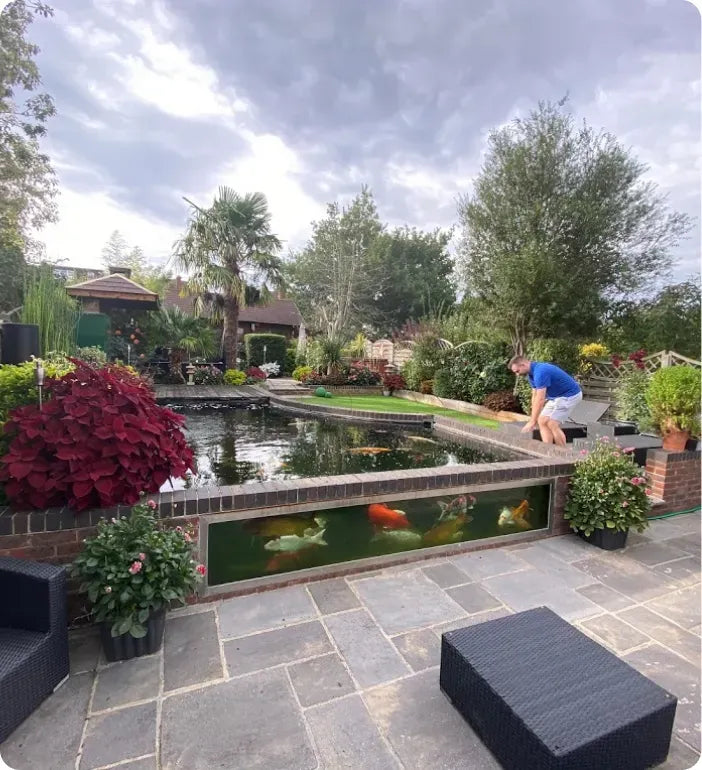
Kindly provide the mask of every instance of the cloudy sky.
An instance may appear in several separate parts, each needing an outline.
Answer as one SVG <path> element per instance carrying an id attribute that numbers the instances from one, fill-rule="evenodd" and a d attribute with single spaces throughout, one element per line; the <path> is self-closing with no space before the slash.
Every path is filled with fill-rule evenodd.
<path id="1" fill-rule="evenodd" d="M 650 166 L 649 176 L 670 196 L 671 205 L 697 218 L 700 212 L 700 14 L 687 0 L 270 0 L 55 0 L 56 15 L 34 23 L 31 37 L 42 47 L 39 62 L 46 89 L 55 97 L 58 115 L 51 123 L 47 144 L 60 180 L 60 222 L 42 231 L 49 256 L 84 266 L 99 266 L 101 247 L 115 228 L 157 262 L 165 260 L 188 215 L 183 195 L 205 205 L 221 183 L 243 192 L 261 190 L 269 197 L 275 231 L 293 247 L 301 245 L 329 200 L 350 198 L 366 182 L 373 188 L 383 220 L 429 228 L 454 224 L 457 195 L 468 191 L 479 167 L 487 133 L 545 99 L 557 100 L 568 91 L 573 113 L 617 135 Z M 679 277 L 699 269 L 699 231 L 697 227 L 677 252 Z"/>

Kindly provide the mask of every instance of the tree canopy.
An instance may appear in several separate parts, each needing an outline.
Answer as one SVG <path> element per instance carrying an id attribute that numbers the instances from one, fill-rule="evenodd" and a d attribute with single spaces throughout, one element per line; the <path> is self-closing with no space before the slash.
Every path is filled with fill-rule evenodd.
<path id="1" fill-rule="evenodd" d="M 690 228 L 687 216 L 670 211 L 655 185 L 644 178 L 646 170 L 611 134 L 596 132 L 584 123 L 579 128 L 561 103 L 542 103 L 526 119 L 519 119 L 489 135 L 488 152 L 472 193 L 463 197 L 458 204 L 462 238 L 458 253 L 458 267 L 466 293 L 482 299 L 492 322 L 509 333 L 516 351 L 522 352 L 528 339 L 534 335 L 583 337 L 595 334 L 606 310 L 617 297 L 642 291 L 668 272 L 671 264 L 670 250 Z"/>

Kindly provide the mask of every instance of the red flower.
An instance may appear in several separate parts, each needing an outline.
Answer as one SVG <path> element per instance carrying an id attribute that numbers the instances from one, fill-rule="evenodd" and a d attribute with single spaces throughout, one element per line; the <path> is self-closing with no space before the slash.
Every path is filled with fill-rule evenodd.
<path id="1" fill-rule="evenodd" d="M 140 553 L 139 554 L 139 559 L 142 563 L 146 558 L 146 554 L 142 552 Z"/>
<path id="2" fill-rule="evenodd" d="M 198 564 L 196 568 L 196 572 L 203 577 L 206 573 L 206 568 L 204 564 Z"/>
<path id="3" fill-rule="evenodd" d="M 134 575 L 140 572 L 143 566 L 141 561 L 134 561 L 128 570 L 130 574 Z"/>
<path id="4" fill-rule="evenodd" d="M 148 506 L 153 510 L 157 509 L 157 505 L 155 501 L 153 500 L 149 500 L 147 503 Z"/>

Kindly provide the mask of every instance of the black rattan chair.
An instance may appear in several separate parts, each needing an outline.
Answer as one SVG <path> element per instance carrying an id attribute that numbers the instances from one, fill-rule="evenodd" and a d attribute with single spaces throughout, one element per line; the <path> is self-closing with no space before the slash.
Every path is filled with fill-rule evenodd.
<path id="1" fill-rule="evenodd" d="M 0 557 L 0 744 L 69 674 L 69 664 L 66 595 L 66 569 L 61 567 L 8 557 Z"/>

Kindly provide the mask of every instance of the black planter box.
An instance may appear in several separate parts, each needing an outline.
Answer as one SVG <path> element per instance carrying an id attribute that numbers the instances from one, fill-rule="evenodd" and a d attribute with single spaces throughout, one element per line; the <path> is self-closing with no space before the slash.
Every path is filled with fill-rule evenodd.
<path id="1" fill-rule="evenodd" d="M 147 634 L 141 638 L 136 638 L 127 633 L 115 637 L 111 635 L 111 623 L 101 623 L 100 630 L 102 644 L 106 657 L 109 662 L 119 661 L 152 654 L 159 650 L 163 639 L 165 624 L 165 609 L 152 613 L 147 623 Z"/>
<path id="2" fill-rule="evenodd" d="M 596 529 L 589 535 L 585 535 L 581 530 L 577 533 L 585 540 L 593 545 L 605 550 L 617 550 L 625 547 L 628 534 L 628 530 L 621 531 L 605 528 L 603 529 Z"/>
<path id="3" fill-rule="evenodd" d="M 545 607 L 535 609 L 442 634 L 440 687 L 505 769 L 512 770 L 643 770 L 663 762 L 668 754 L 677 699 Z"/>

